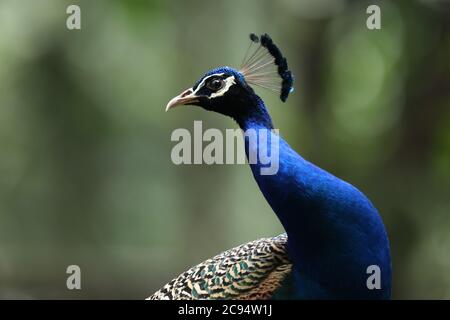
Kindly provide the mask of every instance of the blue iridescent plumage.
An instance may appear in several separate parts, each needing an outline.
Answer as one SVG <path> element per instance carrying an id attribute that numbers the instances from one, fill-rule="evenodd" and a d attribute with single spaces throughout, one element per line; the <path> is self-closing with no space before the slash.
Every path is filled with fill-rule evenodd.
<path id="1" fill-rule="evenodd" d="M 376 209 L 366 197 L 355 187 L 307 161 L 291 148 L 285 140 L 280 137 L 276 137 L 279 141 L 279 169 L 276 175 L 262 175 L 260 170 L 263 165 L 259 162 L 255 164 L 250 164 L 255 179 L 262 193 L 278 217 L 288 235 L 288 253 L 293 265 L 293 270 L 290 297 L 295 298 L 324 299 L 356 298 L 363 299 L 390 299 L 391 289 L 391 264 L 388 239 L 381 219 Z M 246 121 L 241 124 L 242 129 L 268 130 L 273 135 L 271 128 L 263 124 L 270 121 L 262 118 L 269 117 L 263 102 L 259 100 L 259 107 L 250 121 Z M 367 282 L 368 277 L 367 268 L 373 264 L 380 268 L 381 289 L 368 289 Z M 272 145 L 269 138 L 266 143 L 259 142 L 253 146 L 247 140 L 246 151 L 253 149 L 267 153 Z"/>

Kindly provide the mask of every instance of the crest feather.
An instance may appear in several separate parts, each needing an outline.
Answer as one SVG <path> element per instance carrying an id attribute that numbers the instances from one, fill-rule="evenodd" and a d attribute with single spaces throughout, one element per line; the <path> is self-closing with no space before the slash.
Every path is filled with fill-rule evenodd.
<path id="1" fill-rule="evenodd" d="M 264 34 L 259 37 L 253 33 L 250 36 L 251 43 L 247 51 L 240 69 L 239 71 L 244 77 L 247 83 L 265 88 L 280 94 L 280 98 L 284 103 L 288 96 L 293 90 L 293 77 L 291 72 L 288 68 L 287 60 L 282 54 L 278 47 L 275 45 L 269 35 Z M 250 55 L 249 55 L 254 44 L 259 44 Z"/>

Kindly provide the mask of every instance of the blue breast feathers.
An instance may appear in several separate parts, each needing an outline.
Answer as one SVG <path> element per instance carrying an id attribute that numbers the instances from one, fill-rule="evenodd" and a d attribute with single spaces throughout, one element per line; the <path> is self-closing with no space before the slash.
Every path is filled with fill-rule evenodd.
<path id="1" fill-rule="evenodd" d="M 338 178 L 307 161 L 294 151 L 284 140 L 269 129 L 249 120 L 244 126 L 244 130 L 252 129 L 260 132 L 267 131 L 268 140 L 261 139 L 253 140 L 246 136 L 246 151 L 249 158 L 256 154 L 258 161 L 250 164 L 255 179 L 264 196 L 280 220 L 288 235 L 288 252 L 294 266 L 293 277 L 293 298 L 317 298 L 321 299 L 338 298 L 386 299 L 390 297 L 391 283 L 391 265 L 388 239 L 381 219 L 376 209 L 362 192 L 350 184 Z M 262 169 L 274 164 L 263 164 L 259 156 L 264 154 L 268 155 L 279 153 L 278 171 L 274 174 L 263 174 Z M 371 265 L 379 268 L 378 279 L 371 279 Z M 374 284 L 379 287 L 374 287 L 372 281 L 380 281 Z"/>

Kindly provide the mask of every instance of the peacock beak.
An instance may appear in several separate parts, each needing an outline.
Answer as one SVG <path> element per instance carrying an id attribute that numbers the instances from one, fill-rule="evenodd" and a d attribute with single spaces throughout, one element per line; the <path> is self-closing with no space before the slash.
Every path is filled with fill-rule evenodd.
<path id="1" fill-rule="evenodd" d="M 198 102 L 198 97 L 194 92 L 192 88 L 186 90 L 179 95 L 170 100 L 167 105 L 165 111 L 167 112 L 168 110 L 177 106 L 184 105 L 192 104 L 193 103 Z"/>

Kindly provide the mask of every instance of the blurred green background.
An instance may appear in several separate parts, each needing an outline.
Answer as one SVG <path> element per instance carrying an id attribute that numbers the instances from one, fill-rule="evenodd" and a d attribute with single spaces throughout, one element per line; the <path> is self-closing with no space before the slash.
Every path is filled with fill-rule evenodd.
<path id="1" fill-rule="evenodd" d="M 171 132 L 177 128 L 193 128 L 193 120 L 203 120 L 203 127 L 236 128 L 232 120 L 197 108 L 184 107 L 165 114 L 166 102 L 198 79 L 205 71 L 223 64 L 238 67 L 248 46 L 248 33 L 269 33 L 285 54 L 296 77 L 295 92 L 284 105 L 270 91 L 257 90 L 269 106 L 276 127 L 290 144 L 306 158 L 363 190 L 379 209 L 389 232 L 393 257 L 393 298 L 450 298 L 450 3 L 446 1 L 382 1 L 382 30 L 372 32 L 366 28 L 366 7 L 378 1 L 309 0 L 251 1 L 122 1 L 0 0 L 0 298 L 111 298 L 142 299 L 189 267 L 237 244 L 283 232 L 280 224 L 259 191 L 247 165 L 174 165 L 171 161 Z M 81 7 L 82 31 L 66 30 L 67 5 L 76 3 Z M 81 291 L 66 289 L 66 268 L 73 263 L 82 267 Z"/>

